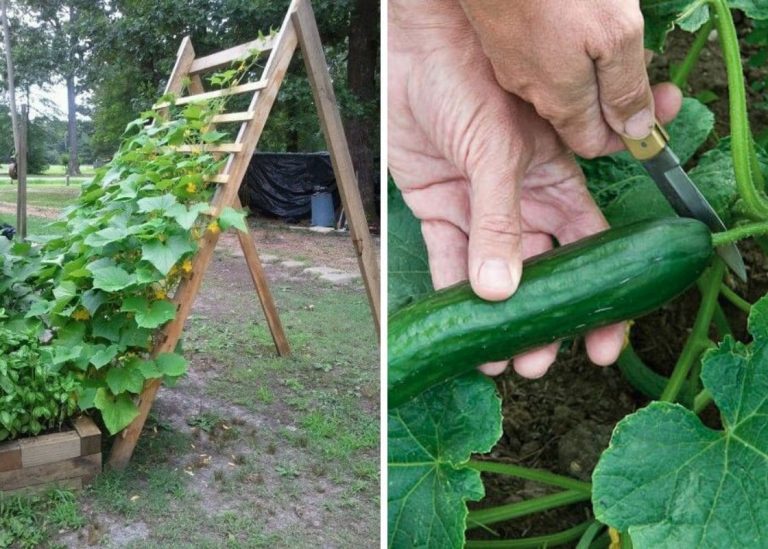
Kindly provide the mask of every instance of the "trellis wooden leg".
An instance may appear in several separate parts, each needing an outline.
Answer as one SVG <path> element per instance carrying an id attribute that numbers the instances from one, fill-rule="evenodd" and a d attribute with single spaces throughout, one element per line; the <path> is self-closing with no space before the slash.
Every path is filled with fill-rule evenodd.
<path id="1" fill-rule="evenodd" d="M 280 356 L 290 356 L 291 352 L 289 343 L 285 335 L 280 318 L 271 293 L 256 247 L 254 239 L 250 232 L 244 232 L 237 230 L 237 234 L 249 271 L 260 301 L 275 345 Z M 241 208 L 240 200 L 236 197 L 234 207 Z"/>
<path id="2" fill-rule="evenodd" d="M 297 33 L 320 121 L 331 158 L 343 207 L 349 220 L 350 234 L 357 252 L 359 265 L 366 289 L 377 333 L 380 327 L 380 274 L 377 253 L 373 245 L 359 190 L 353 165 L 331 81 L 318 30 L 311 6 L 307 0 L 299 0 L 295 3 L 296 9 L 291 12 L 291 18 Z"/>

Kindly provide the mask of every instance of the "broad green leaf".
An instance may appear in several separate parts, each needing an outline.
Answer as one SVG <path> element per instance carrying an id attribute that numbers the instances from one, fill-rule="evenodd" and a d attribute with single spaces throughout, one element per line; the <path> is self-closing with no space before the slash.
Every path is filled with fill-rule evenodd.
<path id="1" fill-rule="evenodd" d="M 672 30 L 675 24 L 681 24 L 687 31 L 692 32 L 698 29 L 708 18 L 706 0 L 641 0 L 641 7 L 645 21 L 645 47 L 660 52 L 663 48 L 667 33 Z"/>
<path id="2" fill-rule="evenodd" d="M 135 276 L 131 274 L 119 267 L 106 267 L 98 269 L 88 267 L 93 276 L 93 287 L 97 289 L 101 289 L 108 292 L 116 292 L 135 284 Z"/>
<path id="3" fill-rule="evenodd" d="M 130 296 L 124 300 L 121 311 L 134 313 L 136 322 L 139 327 L 152 329 L 159 327 L 175 317 L 176 313 L 176 306 L 169 301 L 165 300 L 154 301 L 150 303 L 146 298 L 139 296 Z"/>
<path id="4" fill-rule="evenodd" d="M 433 290 L 428 264 L 426 248 L 421 234 L 420 223 L 413 215 L 404 202 L 401 194 L 394 184 L 390 181 L 388 188 L 388 307 L 390 314 L 405 305 L 414 298 L 427 293 Z"/>
<path id="5" fill-rule="evenodd" d="M 114 345 L 106 346 L 100 344 L 93 347 L 95 351 L 90 358 L 90 362 L 97 370 L 108 364 L 117 356 L 118 350 L 118 346 Z"/>
<path id="6" fill-rule="evenodd" d="M 130 366 L 132 365 L 127 364 L 122 367 L 114 367 L 110 368 L 106 376 L 106 382 L 110 390 L 114 394 L 120 394 L 126 392 L 138 394 L 142 390 L 144 382 L 144 377 L 139 369 Z"/>
<path id="7" fill-rule="evenodd" d="M 124 228 L 110 227 L 106 228 L 91 234 L 84 240 L 85 244 L 95 248 L 99 248 L 111 243 L 122 240 L 128 235 L 128 231 Z"/>
<path id="8" fill-rule="evenodd" d="M 145 379 L 162 378 L 162 373 L 158 369 L 154 360 L 146 360 L 136 357 L 129 361 L 130 367 L 138 370 Z"/>
<path id="9" fill-rule="evenodd" d="M 138 415 L 138 408 L 129 395 L 124 393 L 117 396 L 112 395 L 106 388 L 99 388 L 96 392 L 94 399 L 94 406 L 101 411 L 103 421 L 109 432 L 113 435 L 117 433 L 129 425 Z"/>
<path id="10" fill-rule="evenodd" d="M 463 546 L 467 513 L 466 500 L 477 501 L 485 495 L 479 472 L 461 466 L 468 461 L 472 453 L 489 451 L 501 435 L 501 404 L 492 381 L 478 373 L 473 373 L 436 386 L 415 399 L 389 412 L 388 423 L 388 528 L 389 546 L 393 548 L 419 547 L 440 549 Z"/>
<path id="11" fill-rule="evenodd" d="M 106 302 L 106 295 L 102 292 L 92 289 L 84 292 L 79 300 L 83 306 L 88 311 L 91 316 L 93 316 L 101 305 Z"/>
<path id="12" fill-rule="evenodd" d="M 229 207 L 225 207 L 222 211 L 218 218 L 218 222 L 222 230 L 226 230 L 231 227 L 234 227 L 243 232 L 248 232 L 248 228 L 245 219 L 245 212 L 235 210 Z"/>
<path id="13" fill-rule="evenodd" d="M 177 198 L 172 194 L 169 193 L 159 196 L 143 198 L 138 201 L 139 211 L 144 212 L 150 212 L 158 210 L 165 211 L 177 204 Z"/>
<path id="14" fill-rule="evenodd" d="M 212 143 L 220 141 L 222 138 L 226 137 L 227 134 L 223 132 L 213 130 L 215 131 L 210 131 L 205 133 L 201 135 L 201 140 L 205 143 Z"/>
<path id="15" fill-rule="evenodd" d="M 176 353 L 163 353 L 156 356 L 155 363 L 159 372 L 163 375 L 173 377 L 177 377 L 183 375 L 187 370 L 187 362 L 185 358 Z"/>
<path id="16" fill-rule="evenodd" d="M 77 287 L 75 283 L 71 281 L 64 281 L 58 286 L 53 290 L 54 297 L 60 302 L 67 302 L 77 295 Z"/>
<path id="17" fill-rule="evenodd" d="M 148 261 L 158 269 L 163 276 L 167 275 L 171 268 L 186 254 L 195 250 L 195 246 L 190 241 L 188 237 L 177 235 L 169 237 L 164 243 L 158 240 L 153 241 L 142 246 L 142 259 Z"/>
<path id="18" fill-rule="evenodd" d="M 768 3 L 764 0 L 729 0 L 729 4 L 734 8 L 741 9 L 749 18 L 759 20 L 768 20 Z"/>
<path id="19" fill-rule="evenodd" d="M 631 535 L 634 547 L 640 548 L 719 547 L 759 547 L 768 537 L 768 431 L 765 427 L 768 414 L 768 329 L 766 321 L 768 298 L 764 298 L 756 306 L 748 322 L 754 341 L 747 346 L 727 338 L 718 348 L 707 353 L 704 358 L 701 379 L 704 387 L 710 391 L 721 413 L 722 432 L 705 427 L 693 412 L 677 404 L 655 402 L 622 420 L 615 429 L 610 446 L 603 454 L 593 475 L 593 506 L 599 520 Z"/>
<path id="20" fill-rule="evenodd" d="M 183 229 L 187 230 L 191 229 L 194 224 L 197 220 L 200 214 L 206 212 L 210 209 L 210 205 L 206 203 L 197 203 L 188 208 L 182 204 L 178 204 L 168 209 L 165 213 L 166 216 L 174 219 Z"/>

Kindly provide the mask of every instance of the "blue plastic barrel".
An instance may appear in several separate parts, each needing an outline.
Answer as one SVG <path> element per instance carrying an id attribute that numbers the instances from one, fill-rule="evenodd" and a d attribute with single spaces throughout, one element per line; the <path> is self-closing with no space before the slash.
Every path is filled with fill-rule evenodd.
<path id="1" fill-rule="evenodd" d="M 311 199 L 311 225 L 321 227 L 335 227 L 335 215 L 332 194 L 326 191 L 317 191 L 312 194 Z"/>

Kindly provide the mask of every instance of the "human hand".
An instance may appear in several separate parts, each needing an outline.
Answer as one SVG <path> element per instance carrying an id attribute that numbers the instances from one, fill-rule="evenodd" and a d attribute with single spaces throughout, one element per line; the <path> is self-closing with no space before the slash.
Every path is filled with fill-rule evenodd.
<path id="1" fill-rule="evenodd" d="M 475 293 L 488 300 L 506 299 L 514 292 L 520 279 L 523 258 L 551 249 L 553 236 L 563 245 L 607 228 L 606 221 L 586 190 L 583 174 L 548 123 L 536 114 L 529 104 L 501 89 L 472 29 L 458 5 L 437 0 L 417 2 L 397 0 L 390 3 L 389 102 L 389 168 L 412 213 L 421 220 L 434 287 L 441 288 L 469 278 Z M 623 344 L 624 328 L 623 324 L 596 329 L 586 337 L 587 352 L 593 362 L 604 365 L 614 362 Z M 556 356 L 558 343 L 515 357 L 514 369 L 526 378 L 543 375 Z M 673 86 L 661 86 L 655 91 L 659 118 L 669 121 L 679 108 L 681 95 Z M 483 371 L 490 374 L 500 373 L 507 362 L 484 366 Z"/>
<path id="2" fill-rule="evenodd" d="M 502 87 L 534 105 L 538 113 L 550 122 L 567 146 L 579 155 L 590 158 L 603 155 L 620 148 L 619 135 L 640 139 L 647 137 L 653 125 L 654 102 L 645 66 L 645 52 L 643 46 L 643 19 L 638 0 L 619 2 L 608 0 L 545 0 L 534 2 L 523 0 L 460 0 L 494 69 L 496 78 Z"/>

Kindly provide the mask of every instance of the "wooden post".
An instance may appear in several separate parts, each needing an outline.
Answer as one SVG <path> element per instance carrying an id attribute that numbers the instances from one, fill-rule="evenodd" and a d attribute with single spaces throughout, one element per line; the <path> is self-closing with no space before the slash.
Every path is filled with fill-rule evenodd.
<path id="1" fill-rule="evenodd" d="M 358 186 L 353 165 L 332 84 L 319 33 L 310 3 L 306 0 L 297 0 L 295 9 L 290 15 L 297 33 L 320 121 L 329 150 L 343 207 L 349 223 L 351 237 L 357 253 L 359 266 L 363 277 L 377 333 L 380 328 L 380 277 L 378 255 L 373 245 Z"/>
<path id="2" fill-rule="evenodd" d="M 20 239 L 26 239 L 27 233 L 27 175 L 28 165 L 27 158 L 28 144 L 27 140 L 28 134 L 28 105 L 23 105 L 21 109 L 19 140 L 19 145 L 16 152 L 17 160 L 18 179 L 17 184 L 17 225 L 16 229 Z"/>

